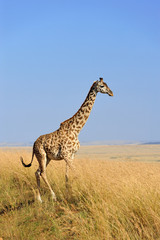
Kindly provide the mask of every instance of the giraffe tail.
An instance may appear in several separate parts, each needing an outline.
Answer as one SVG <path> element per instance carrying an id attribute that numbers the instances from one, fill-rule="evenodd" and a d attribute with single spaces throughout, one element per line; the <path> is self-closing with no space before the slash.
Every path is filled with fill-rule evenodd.
<path id="1" fill-rule="evenodd" d="M 26 167 L 31 167 L 33 161 L 34 153 L 33 151 L 32 156 L 32 158 L 30 163 L 29 164 L 25 164 L 23 160 L 23 157 L 20 157 L 20 159 L 22 163 L 23 166 Z"/>

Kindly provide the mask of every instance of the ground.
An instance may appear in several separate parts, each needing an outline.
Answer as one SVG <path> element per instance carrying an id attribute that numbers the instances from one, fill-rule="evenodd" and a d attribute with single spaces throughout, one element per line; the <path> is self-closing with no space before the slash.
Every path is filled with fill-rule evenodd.
<path id="1" fill-rule="evenodd" d="M 63 240 L 73 239 L 90 240 L 130 239 L 137 240 L 146 239 L 151 240 L 160 239 L 160 145 L 125 145 L 123 146 L 82 146 L 79 151 L 75 159 L 76 172 L 70 175 L 70 186 L 67 191 L 65 187 L 65 163 L 56 161 L 51 162 L 47 169 L 48 178 L 57 196 L 58 201 L 55 204 L 50 197 L 50 193 L 43 182 L 41 183 L 43 204 L 41 204 L 35 201 L 36 187 L 35 175 L 34 174 L 38 166 L 35 158 L 31 168 L 23 168 L 18 156 L 23 155 L 25 162 L 29 163 L 31 159 L 31 148 L 0 148 L 0 237 L 4 239 L 19 239 L 38 240 L 48 239 Z"/>

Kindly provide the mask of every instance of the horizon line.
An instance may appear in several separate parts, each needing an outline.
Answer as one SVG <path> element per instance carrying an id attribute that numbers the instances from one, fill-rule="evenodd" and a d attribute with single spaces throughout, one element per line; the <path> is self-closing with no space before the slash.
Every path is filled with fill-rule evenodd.
<path id="1" fill-rule="evenodd" d="M 159 145 L 160 143 L 160 141 L 131 141 L 127 140 L 129 141 L 121 140 L 105 140 L 103 141 L 90 141 L 86 142 L 84 141 L 80 142 L 81 146 L 88 146 L 92 145 L 91 146 L 95 145 L 99 146 L 97 145 L 157 145 L 155 144 Z M 34 142 L 28 141 L 30 142 L 0 142 L 0 147 L 32 147 Z"/>

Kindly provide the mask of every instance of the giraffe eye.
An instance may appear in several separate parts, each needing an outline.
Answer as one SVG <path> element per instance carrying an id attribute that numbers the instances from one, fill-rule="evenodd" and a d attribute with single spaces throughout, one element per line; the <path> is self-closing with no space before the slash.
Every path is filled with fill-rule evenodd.
<path id="1" fill-rule="evenodd" d="M 102 89 L 104 86 L 101 86 Z"/>

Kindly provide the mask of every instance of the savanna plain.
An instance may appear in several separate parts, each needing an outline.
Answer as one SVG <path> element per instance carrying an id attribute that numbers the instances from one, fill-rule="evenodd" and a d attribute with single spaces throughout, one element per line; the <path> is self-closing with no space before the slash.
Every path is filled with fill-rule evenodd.
<path id="1" fill-rule="evenodd" d="M 0 148 L 0 238 L 4 239 L 27 240 L 86 240 L 125 240 L 129 239 L 134 240 L 156 240 L 160 239 L 160 145 L 124 145 L 122 146 L 82 146 L 76 156 L 74 161 L 76 169 L 74 173 L 70 171 L 69 187 L 66 190 L 65 181 L 65 163 L 62 161 L 52 161 L 47 168 L 47 173 L 48 179 L 57 197 L 57 202 L 53 201 L 45 184 L 41 180 L 41 191 L 43 203 L 40 203 L 35 200 L 36 192 L 35 170 L 39 167 L 35 157 L 31 168 L 24 168 L 18 158 L 22 155 L 26 163 L 30 162 L 32 148 L 28 147 L 22 148 Z"/>

